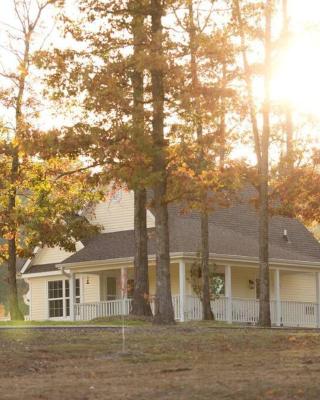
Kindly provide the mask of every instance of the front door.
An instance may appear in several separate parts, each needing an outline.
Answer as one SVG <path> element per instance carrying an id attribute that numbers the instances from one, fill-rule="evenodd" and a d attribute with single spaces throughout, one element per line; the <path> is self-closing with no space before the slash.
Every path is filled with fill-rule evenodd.
<path id="1" fill-rule="evenodd" d="M 107 277 L 107 291 L 106 296 L 107 300 L 114 300 L 116 299 L 117 291 L 117 282 L 115 277 Z"/>

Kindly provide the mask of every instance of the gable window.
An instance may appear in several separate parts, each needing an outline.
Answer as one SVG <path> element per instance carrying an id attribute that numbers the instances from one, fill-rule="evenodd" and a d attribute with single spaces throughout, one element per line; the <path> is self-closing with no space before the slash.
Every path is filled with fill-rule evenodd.
<path id="1" fill-rule="evenodd" d="M 66 317 L 70 316 L 70 291 L 69 280 L 57 280 L 53 281 L 48 281 L 48 291 L 49 313 L 49 318 L 57 318 Z M 75 299 L 76 303 L 80 303 L 80 279 L 76 279 L 76 288 Z"/>

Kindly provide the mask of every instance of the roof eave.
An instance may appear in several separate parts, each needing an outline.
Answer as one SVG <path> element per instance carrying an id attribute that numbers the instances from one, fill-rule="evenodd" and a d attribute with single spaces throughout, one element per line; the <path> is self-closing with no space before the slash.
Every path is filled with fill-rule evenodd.
<path id="1" fill-rule="evenodd" d="M 99 266 L 119 264 L 128 264 L 133 263 L 133 257 L 127 257 L 123 258 L 118 258 L 103 260 L 81 261 L 69 263 L 61 263 L 56 265 L 58 269 L 65 268 Z M 233 255 L 210 253 L 209 257 L 212 261 L 233 262 L 248 263 L 258 265 L 260 260 L 256 257 L 247 256 Z M 270 266 L 292 266 L 314 268 L 320 268 L 320 262 L 305 261 L 293 260 L 280 259 L 270 258 Z M 185 259 L 195 259 L 198 257 L 198 253 L 194 252 L 177 252 L 173 253 L 170 253 L 170 260 Z M 150 255 L 148 258 L 151 262 L 156 260 L 155 255 Z"/>

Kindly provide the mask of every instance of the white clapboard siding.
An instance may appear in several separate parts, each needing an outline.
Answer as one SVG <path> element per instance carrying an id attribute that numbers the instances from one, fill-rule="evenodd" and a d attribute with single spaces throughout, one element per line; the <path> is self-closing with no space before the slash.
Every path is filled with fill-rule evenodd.
<path id="1" fill-rule="evenodd" d="M 86 216 L 95 224 L 102 225 L 104 232 L 113 232 L 129 230 L 133 230 L 134 226 L 134 197 L 133 192 L 129 192 L 124 190 L 119 190 L 115 195 L 98 204 L 93 211 Z M 154 218 L 151 212 L 147 211 L 147 225 L 149 228 L 154 227 Z"/>
<path id="2" fill-rule="evenodd" d="M 280 292 L 281 300 L 285 300 L 301 302 L 316 302 L 316 296 L 315 275 L 312 273 L 305 273 L 281 272 L 280 279 Z"/>
<path id="3" fill-rule="evenodd" d="M 249 280 L 255 281 L 258 276 L 258 270 L 252 268 L 232 267 L 231 271 L 232 275 L 232 293 L 233 297 L 249 299 L 255 299 L 256 295 L 256 290 L 249 287 Z"/>
<path id="4" fill-rule="evenodd" d="M 46 264 L 57 263 L 61 262 L 75 253 L 69 252 L 63 249 L 58 247 L 58 246 L 50 248 L 46 246 L 38 250 L 32 262 L 33 265 L 41 265 Z M 76 247 L 76 251 L 80 250 L 84 247 L 82 243 L 81 242 L 77 242 Z"/>
<path id="5" fill-rule="evenodd" d="M 35 278 L 28 280 L 30 293 L 30 320 L 46 320 L 48 317 L 47 313 L 48 308 L 47 289 L 47 278 Z"/>
<path id="6" fill-rule="evenodd" d="M 97 274 L 86 274 L 81 276 L 83 277 L 82 281 L 82 301 L 85 302 L 95 302 L 100 301 L 100 282 L 99 275 Z"/>
<path id="7" fill-rule="evenodd" d="M 61 262 L 73 254 L 64 250 L 57 247 L 51 248 L 45 247 L 41 249 L 40 249 L 36 255 L 35 256 L 32 263 L 34 265 L 39 265 L 55 263 Z"/>

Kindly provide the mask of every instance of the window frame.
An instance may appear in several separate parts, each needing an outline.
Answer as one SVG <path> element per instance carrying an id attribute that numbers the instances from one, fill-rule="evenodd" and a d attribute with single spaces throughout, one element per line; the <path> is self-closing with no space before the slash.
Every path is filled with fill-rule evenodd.
<path id="1" fill-rule="evenodd" d="M 70 305 L 70 279 L 53 279 L 47 281 L 47 313 L 48 319 L 53 320 L 61 320 L 70 318 L 70 307 L 67 306 L 67 299 Z M 52 282 L 62 282 L 62 297 L 50 297 L 50 289 L 49 287 Z M 62 301 L 62 316 L 50 316 L 50 302 L 57 301 Z M 81 292 L 82 294 L 81 285 L 81 279 L 76 277 L 76 291 L 75 302 L 80 304 L 81 300 Z M 68 282 L 68 287 L 66 283 L 66 282 Z M 68 290 L 68 296 L 66 295 Z M 69 308 L 69 312 L 68 313 L 68 308 Z"/>

